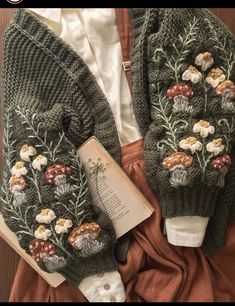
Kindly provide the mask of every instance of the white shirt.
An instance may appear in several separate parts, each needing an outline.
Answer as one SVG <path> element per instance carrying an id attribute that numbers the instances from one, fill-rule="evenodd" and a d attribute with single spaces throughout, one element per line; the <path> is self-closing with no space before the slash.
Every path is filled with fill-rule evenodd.
<path id="1" fill-rule="evenodd" d="M 113 113 L 121 146 L 131 143 L 142 138 L 141 134 L 134 115 L 132 102 L 129 87 L 122 64 L 122 53 L 118 30 L 116 24 L 116 18 L 114 9 L 58 9 L 29 9 L 58 36 L 77 52 L 87 65 L 95 77 L 100 87 L 104 93 L 109 103 Z M 169 218 L 165 220 L 165 228 L 168 240 L 171 244 L 192 247 L 199 247 L 202 243 L 209 218 L 194 216 L 179 217 Z M 106 276 L 97 283 L 95 275 L 83 280 L 79 287 L 87 298 L 94 301 L 94 296 L 101 301 L 102 297 L 98 295 L 103 290 L 97 289 L 98 283 L 101 289 L 105 282 L 110 282 L 116 278 L 117 284 L 111 288 L 119 288 L 119 293 L 121 292 L 121 286 L 118 282 L 118 272 L 109 273 L 110 281 L 107 280 Z M 123 300 L 124 294 L 117 294 L 114 289 L 105 291 L 108 295 L 104 298 L 108 301 L 111 297 L 119 301 Z"/>

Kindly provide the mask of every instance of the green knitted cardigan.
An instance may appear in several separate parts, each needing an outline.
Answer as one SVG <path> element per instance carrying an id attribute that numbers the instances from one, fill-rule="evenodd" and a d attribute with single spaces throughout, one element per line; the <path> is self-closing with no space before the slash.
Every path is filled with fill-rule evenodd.
<path id="1" fill-rule="evenodd" d="M 144 162 L 146 175 L 152 187 L 160 199 L 161 210 L 164 218 L 169 218 L 177 216 L 195 215 L 205 217 L 211 216 L 203 246 L 204 252 L 209 255 L 216 247 L 223 245 L 225 235 L 225 231 L 232 218 L 235 200 L 235 184 L 233 179 L 234 173 L 234 160 L 232 156 L 235 126 L 235 60 L 235 38 L 222 22 L 206 9 L 176 9 L 132 9 L 132 20 L 134 35 L 134 50 L 132 60 L 132 77 L 133 98 L 136 117 L 145 140 L 144 145 Z"/>
<path id="2" fill-rule="evenodd" d="M 83 61 L 72 49 L 25 9 L 18 9 L 4 36 L 4 144 L 5 168 L 2 187 L 3 214 L 8 225 L 18 236 L 21 245 L 38 263 L 45 271 L 61 273 L 75 286 L 85 277 L 95 273 L 115 270 L 117 266 L 114 256 L 115 237 L 112 225 L 108 217 L 92 205 L 82 166 L 75 153 L 77 147 L 92 135 L 96 136 L 119 164 L 120 162 L 120 146 L 113 116 L 109 104 L 90 71 Z M 146 174 L 152 187 L 159 197 L 163 218 L 187 215 L 213 216 L 204 244 L 207 253 L 220 245 L 233 210 L 232 206 L 234 195 L 231 188 L 232 180 L 227 180 L 231 159 L 231 140 L 233 136 L 233 120 L 234 108 L 232 102 L 234 91 L 232 81 L 234 77 L 233 56 L 234 40 L 231 34 L 217 19 L 204 9 L 133 9 L 131 13 L 134 36 L 132 54 L 132 65 L 133 101 L 136 117 L 145 139 L 144 157 Z M 230 187 L 231 197 L 227 197 L 226 210 L 220 217 L 221 207 L 217 202 L 225 193 L 225 187 Z M 211 236 L 215 234 L 214 226 L 221 233 L 220 242 L 215 239 L 211 244 Z M 82 244 L 81 229 L 88 234 Z M 217 68 L 209 79 L 205 80 L 212 68 Z M 216 165 L 223 163 L 223 167 L 216 170 Z M 231 81 L 223 84 L 224 76 Z M 213 170 L 210 165 L 215 160 Z M 212 88 L 217 81 L 219 86 Z"/>

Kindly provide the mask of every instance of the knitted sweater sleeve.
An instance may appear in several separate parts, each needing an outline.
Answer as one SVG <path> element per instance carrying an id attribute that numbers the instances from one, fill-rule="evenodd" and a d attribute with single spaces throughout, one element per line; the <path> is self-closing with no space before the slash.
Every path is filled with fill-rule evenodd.
<path id="1" fill-rule="evenodd" d="M 139 63 L 138 76 L 133 79 L 133 92 L 138 92 L 142 98 L 136 98 L 136 114 L 148 111 L 150 118 L 147 122 L 139 121 L 145 136 L 145 144 L 144 157 L 146 174 L 151 185 L 159 197 L 163 217 L 167 219 L 183 216 L 197 216 L 206 218 L 212 216 L 219 193 L 224 187 L 226 177 L 230 172 L 230 166 L 233 161 L 230 155 L 234 133 L 234 120 L 235 108 L 234 104 L 235 90 L 234 80 L 235 76 L 234 54 L 235 46 L 235 39 L 226 27 L 206 9 L 159 9 L 144 11 L 145 21 L 142 32 L 135 31 L 138 42 L 134 49 L 135 69 Z M 141 13 L 137 10 L 134 14 L 134 29 L 141 21 Z M 141 88 L 146 90 L 141 95 L 140 80 L 146 85 Z"/>
<path id="2" fill-rule="evenodd" d="M 4 67 L 3 71 L 4 93 L 4 171 L 2 181 L 1 203 L 3 215 L 8 226 L 16 235 L 22 248 L 27 252 L 44 271 L 61 273 L 72 285 L 76 286 L 85 278 L 96 273 L 103 273 L 117 270 L 117 264 L 114 254 L 116 237 L 112 222 L 107 215 L 92 203 L 83 166 L 75 150 L 89 135 L 92 130 L 92 120 L 81 123 L 81 118 L 84 114 L 80 115 L 73 99 L 74 90 L 68 84 L 74 84 L 65 72 L 53 58 L 41 49 L 33 39 L 29 39 L 13 23 L 5 33 L 4 44 Z M 75 101 L 80 105 L 83 101 L 83 96 L 78 94 Z M 82 129 L 86 126 L 86 132 Z"/>

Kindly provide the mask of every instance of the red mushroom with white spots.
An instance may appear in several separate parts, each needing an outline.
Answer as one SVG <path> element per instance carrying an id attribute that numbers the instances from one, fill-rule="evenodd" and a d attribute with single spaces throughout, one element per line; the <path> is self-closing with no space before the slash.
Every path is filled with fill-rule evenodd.
<path id="1" fill-rule="evenodd" d="M 225 80 L 225 81 L 218 85 L 215 90 L 216 94 L 222 97 L 221 106 L 224 110 L 234 112 L 235 110 L 234 99 L 235 101 L 235 87 L 234 83 L 230 80 Z"/>
<path id="2" fill-rule="evenodd" d="M 55 164 L 55 165 L 48 167 L 44 175 L 45 181 L 50 184 L 55 184 L 56 186 L 56 193 L 58 196 L 68 192 L 70 191 L 70 184 L 66 182 L 66 178 L 71 174 L 72 170 L 72 168 L 68 166 L 61 164 Z"/>
<path id="3" fill-rule="evenodd" d="M 192 107 L 190 106 L 188 106 L 188 102 L 191 97 L 193 96 L 193 92 L 192 88 L 188 85 L 183 83 L 176 83 L 167 90 L 167 94 L 166 94 L 169 99 L 173 99 L 174 103 L 173 106 L 173 110 L 174 112 L 183 111 L 190 112 L 192 111 Z"/>
<path id="4" fill-rule="evenodd" d="M 187 173 L 186 168 L 187 168 L 192 165 L 193 157 L 190 155 L 188 155 L 183 152 L 176 152 L 167 157 L 163 160 L 162 164 L 164 168 L 169 170 L 171 174 L 170 181 L 170 182 L 173 187 L 182 186 L 186 186 L 187 184 Z"/>
<path id="5" fill-rule="evenodd" d="M 212 169 L 221 173 L 221 175 L 219 179 L 218 184 L 221 187 L 223 187 L 225 182 L 225 177 L 231 165 L 231 158 L 227 154 L 223 154 L 225 155 L 219 157 L 215 159 L 211 162 L 211 167 Z"/>
<path id="6" fill-rule="evenodd" d="M 43 261 L 44 257 L 52 257 L 54 256 L 56 251 L 55 246 L 51 243 L 41 239 L 34 239 L 34 240 L 30 242 L 29 249 L 32 256 L 37 262 L 39 262 Z"/>

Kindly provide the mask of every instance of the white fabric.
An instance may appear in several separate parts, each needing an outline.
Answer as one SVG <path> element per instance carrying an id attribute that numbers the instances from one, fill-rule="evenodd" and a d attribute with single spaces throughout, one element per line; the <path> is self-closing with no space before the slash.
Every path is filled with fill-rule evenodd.
<path id="1" fill-rule="evenodd" d="M 119 38 L 114 9 L 64 9 L 59 8 L 55 9 L 28 9 L 36 14 L 39 19 L 44 23 L 79 54 L 95 77 L 99 85 L 106 97 L 109 103 L 113 113 L 119 137 L 120 143 L 123 146 L 142 138 L 134 115 L 130 92 L 125 73 L 122 66 L 122 57 L 121 46 Z M 178 217 L 165 220 L 165 226 L 168 241 L 172 244 L 186 246 L 197 246 L 202 244 L 207 223 L 203 218 L 199 221 L 200 217 L 194 216 L 188 218 L 184 217 Z"/>
<path id="2" fill-rule="evenodd" d="M 123 146 L 142 138 L 134 115 L 132 101 L 129 87 L 125 73 L 122 66 L 122 53 L 118 30 L 116 24 L 115 9 L 58 9 L 29 9 L 33 12 L 52 30 L 78 53 L 87 65 L 93 74 L 106 97 L 109 103 L 113 113 L 119 137 L 120 143 Z"/>
<path id="3" fill-rule="evenodd" d="M 194 247 L 200 247 L 202 244 L 209 219 L 208 217 L 192 216 L 181 216 L 179 217 L 169 218 L 165 220 L 165 226 L 168 242 L 172 244 L 177 246 Z"/>
<path id="4" fill-rule="evenodd" d="M 98 274 L 90 276 L 86 278 L 79 284 L 79 288 L 83 293 L 86 298 L 91 302 L 124 302 L 126 297 L 125 294 L 125 290 L 119 272 L 116 271 L 112 272 L 107 272 L 103 274 Z"/>

